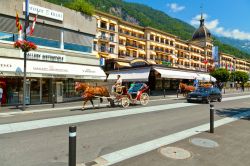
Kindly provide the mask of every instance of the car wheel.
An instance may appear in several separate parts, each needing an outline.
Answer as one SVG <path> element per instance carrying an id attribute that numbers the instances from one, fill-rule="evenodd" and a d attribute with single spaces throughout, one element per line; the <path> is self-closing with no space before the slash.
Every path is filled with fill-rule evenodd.
<path id="1" fill-rule="evenodd" d="M 222 97 L 221 96 L 216 100 L 219 102 L 223 101 L 222 100 Z"/>
<path id="2" fill-rule="evenodd" d="M 207 104 L 209 104 L 211 103 L 211 98 L 209 97 L 207 97 L 207 102 L 206 100 Z"/>
<path id="3" fill-rule="evenodd" d="M 191 100 L 187 100 L 188 103 L 191 103 Z"/>

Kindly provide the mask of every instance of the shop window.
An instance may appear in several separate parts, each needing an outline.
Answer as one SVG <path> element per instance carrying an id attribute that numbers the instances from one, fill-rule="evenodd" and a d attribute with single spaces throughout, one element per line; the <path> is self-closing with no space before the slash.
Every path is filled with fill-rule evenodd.
<path id="1" fill-rule="evenodd" d="M 18 36 L 17 34 L 6 33 L 4 32 L 0 32 L 0 40 L 9 41 L 13 41 L 17 40 Z"/>
<path id="2" fill-rule="evenodd" d="M 64 49 L 72 50 L 75 51 L 86 52 L 91 53 L 92 49 L 91 47 L 87 46 L 80 45 L 68 43 L 64 43 Z"/>
<path id="3" fill-rule="evenodd" d="M 58 41 L 50 40 L 41 38 L 33 37 L 28 36 L 27 39 L 29 41 L 33 42 L 37 45 L 43 46 L 56 48 L 60 48 L 60 42 Z"/>

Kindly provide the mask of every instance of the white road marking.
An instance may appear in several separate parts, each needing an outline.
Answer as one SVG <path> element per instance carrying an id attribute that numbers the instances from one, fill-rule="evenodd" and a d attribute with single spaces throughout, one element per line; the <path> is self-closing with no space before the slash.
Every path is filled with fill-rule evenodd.
<path id="1" fill-rule="evenodd" d="M 70 124 L 90 121 L 102 119 L 116 117 L 131 115 L 145 113 L 149 112 L 153 112 L 171 109 L 192 106 L 197 105 L 198 104 L 186 103 L 177 103 L 173 104 L 169 104 L 154 106 L 142 107 L 138 108 L 126 109 L 112 111 L 95 113 L 90 114 L 78 115 L 63 117 L 45 119 L 22 122 L 6 124 L 0 125 L 0 134 L 10 133 L 15 132 L 29 130 L 42 128 L 56 126 Z"/>
<path id="2" fill-rule="evenodd" d="M 108 154 L 99 157 L 95 160 L 93 160 L 97 163 L 96 166 L 108 166 L 125 160 L 145 153 L 156 149 L 173 143 L 184 139 L 195 135 L 205 131 L 209 130 L 211 124 L 207 123 L 199 126 L 176 133 L 163 137 L 153 140 L 124 149 Z M 217 127 L 230 123 L 250 115 L 250 111 L 249 111 L 235 115 L 231 117 L 224 118 L 215 122 L 214 126 Z"/>
<path id="3" fill-rule="evenodd" d="M 80 115 L 68 116 L 64 117 L 52 118 L 37 120 L 22 122 L 13 123 L 5 124 L 0 125 L 0 134 L 10 133 L 29 130 L 42 128 L 56 126 L 70 124 L 84 122 L 102 119 L 117 117 L 132 115 L 146 113 L 150 112 L 154 112 L 172 109 L 186 107 L 198 105 L 200 104 L 188 103 L 175 103 L 173 104 L 169 104 L 153 106 L 134 108 L 128 109 L 124 109 L 112 111 L 95 113 Z M 233 100 L 248 98 L 250 97 L 250 95 L 244 95 L 246 96 L 242 96 L 225 98 L 224 101 L 228 101 Z"/>

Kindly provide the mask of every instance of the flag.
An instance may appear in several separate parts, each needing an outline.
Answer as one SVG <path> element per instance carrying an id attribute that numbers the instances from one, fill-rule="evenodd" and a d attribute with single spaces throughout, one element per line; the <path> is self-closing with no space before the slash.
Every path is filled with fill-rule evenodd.
<path id="1" fill-rule="evenodd" d="M 30 32 L 29 34 L 32 35 L 34 31 L 35 27 L 35 26 L 37 19 L 38 14 L 37 14 L 34 19 L 33 23 L 31 27 Z"/>
<path id="2" fill-rule="evenodd" d="M 22 31 L 22 26 L 19 19 L 18 13 L 16 11 L 16 26 L 18 30 L 18 32 Z"/>

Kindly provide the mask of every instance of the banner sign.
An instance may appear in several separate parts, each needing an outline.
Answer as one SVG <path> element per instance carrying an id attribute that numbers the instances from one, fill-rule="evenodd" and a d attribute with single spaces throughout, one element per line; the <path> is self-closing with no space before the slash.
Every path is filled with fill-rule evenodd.
<path id="1" fill-rule="evenodd" d="M 218 46 L 213 46 L 212 49 L 212 56 L 214 64 L 216 67 L 219 67 L 219 55 Z"/>
<path id="2" fill-rule="evenodd" d="M 29 5 L 29 10 L 28 8 L 29 13 L 36 14 L 34 15 L 39 14 L 37 15 L 42 16 L 53 19 L 63 21 L 63 13 L 61 12 L 56 11 L 42 7 L 30 4 Z M 27 11 L 25 9 L 25 2 L 23 2 L 23 11 Z"/>

